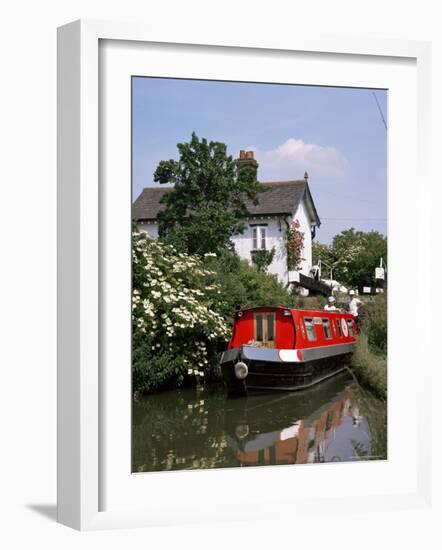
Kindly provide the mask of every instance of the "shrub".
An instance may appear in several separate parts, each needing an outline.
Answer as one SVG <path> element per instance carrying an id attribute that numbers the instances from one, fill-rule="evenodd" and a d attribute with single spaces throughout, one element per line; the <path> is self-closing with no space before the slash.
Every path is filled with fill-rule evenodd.
<path id="1" fill-rule="evenodd" d="M 205 256 L 205 265 L 212 273 L 212 281 L 220 290 L 220 307 L 218 311 L 223 317 L 226 323 L 231 326 L 234 312 L 239 309 L 266 305 L 271 306 L 282 305 L 288 307 L 294 306 L 295 298 L 278 280 L 276 275 L 259 271 L 256 266 L 250 264 L 245 260 L 240 259 L 235 252 L 224 250 L 217 256 Z"/>
<path id="2" fill-rule="evenodd" d="M 371 301 L 361 308 L 362 322 L 363 330 L 365 330 L 370 348 L 373 352 L 385 356 L 387 355 L 387 297 L 386 292 L 377 296 Z"/>
<path id="3" fill-rule="evenodd" d="M 276 250 L 274 246 L 271 250 L 261 249 L 263 250 L 257 250 L 252 252 L 252 262 L 260 272 L 266 272 L 267 269 L 272 262 L 274 258 Z"/>
<path id="4" fill-rule="evenodd" d="M 145 234 L 133 231 L 132 256 L 133 282 L 132 303 L 133 390 L 148 392 L 181 385 L 186 381 L 197 381 L 206 377 L 213 378 L 218 375 L 218 352 L 228 339 L 230 332 L 220 312 L 223 308 L 220 289 L 213 281 L 214 274 L 205 268 L 203 258 L 176 252 L 174 247 L 152 239 Z"/>
<path id="5" fill-rule="evenodd" d="M 327 301 L 325 297 L 319 295 L 317 296 L 304 296 L 294 293 L 293 296 L 293 307 L 301 309 L 314 310 L 322 310 Z"/>

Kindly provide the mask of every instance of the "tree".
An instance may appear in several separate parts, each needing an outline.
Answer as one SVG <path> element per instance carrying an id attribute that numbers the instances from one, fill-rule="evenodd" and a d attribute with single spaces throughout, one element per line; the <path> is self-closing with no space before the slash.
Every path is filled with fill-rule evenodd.
<path id="1" fill-rule="evenodd" d="M 364 232 L 352 228 L 342 232 L 334 237 L 332 245 L 334 255 L 338 263 L 335 271 L 337 279 L 339 276 L 343 282 L 355 287 L 360 288 L 364 286 L 373 286 L 375 283 L 374 273 L 376 268 L 379 264 L 380 257 L 387 261 L 387 238 L 383 235 L 376 231 Z"/>
<path id="2" fill-rule="evenodd" d="M 331 246 L 321 243 L 317 241 L 313 241 L 312 246 L 312 261 L 313 265 L 317 265 L 320 260 L 330 265 L 333 264 L 334 260 L 333 252 Z"/>
<path id="3" fill-rule="evenodd" d="M 320 260 L 329 265 L 334 265 L 333 278 L 347 286 L 358 288 L 375 285 L 374 273 L 381 257 L 387 261 L 387 238 L 376 231 L 364 232 L 352 228 L 344 231 L 334 237 L 331 247 L 317 242 L 313 244 L 313 260 L 315 264 Z"/>
<path id="4" fill-rule="evenodd" d="M 280 284 L 276 275 L 260 271 L 257 267 L 242 259 L 234 251 L 224 250 L 216 255 L 206 255 L 204 259 L 206 268 L 214 273 L 213 279 L 208 282 L 220 289 L 219 300 L 219 305 L 216 311 L 222 314 L 228 327 L 232 327 L 233 313 L 240 308 L 247 308 L 265 305 L 270 306 L 283 305 L 287 307 L 294 306 L 296 298 L 285 287 Z"/>
<path id="5" fill-rule="evenodd" d="M 257 194 L 266 190 L 256 179 L 256 168 L 247 165 L 239 167 L 232 157 L 227 155 L 227 148 L 225 144 L 198 138 L 193 132 L 190 142 L 177 144 L 179 160 L 164 160 L 159 163 L 154 175 L 154 180 L 162 184 L 174 184 L 174 189 L 163 196 L 162 201 L 166 206 L 165 210 L 158 215 L 160 237 L 165 238 L 178 249 L 191 254 L 196 253 L 201 255 L 233 247 L 230 238 L 235 234 L 242 233 L 245 228 L 244 220 L 247 216 L 246 200 L 251 200 L 254 204 L 258 203 Z"/>

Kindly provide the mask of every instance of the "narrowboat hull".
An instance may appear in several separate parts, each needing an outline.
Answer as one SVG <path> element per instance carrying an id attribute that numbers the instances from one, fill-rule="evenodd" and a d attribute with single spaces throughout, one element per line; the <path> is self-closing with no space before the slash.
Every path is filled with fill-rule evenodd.
<path id="1" fill-rule="evenodd" d="M 298 350 L 283 350 L 246 346 L 230 349 L 224 352 L 221 359 L 221 368 L 229 393 L 236 395 L 243 395 L 249 392 L 264 391 L 292 391 L 308 388 L 341 372 L 349 365 L 349 361 L 354 348 L 355 343 L 345 343 L 341 344 Z M 242 370 L 238 375 L 236 365 L 241 364 Z M 246 365 L 246 368 L 242 367 L 242 363 Z"/>

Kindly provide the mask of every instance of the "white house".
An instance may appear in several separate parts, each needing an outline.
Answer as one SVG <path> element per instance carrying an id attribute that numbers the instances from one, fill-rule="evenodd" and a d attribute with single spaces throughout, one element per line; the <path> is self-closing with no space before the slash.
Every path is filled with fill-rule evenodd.
<path id="1" fill-rule="evenodd" d="M 285 286 L 294 281 L 307 288 L 313 288 L 316 281 L 311 280 L 312 254 L 312 241 L 315 235 L 316 228 L 321 225 L 308 184 L 307 172 L 302 180 L 260 182 L 270 189 L 258 196 L 259 203 L 255 206 L 251 201 L 247 201 L 248 216 L 244 233 L 232 237 L 235 248 L 240 257 L 252 262 L 253 251 L 265 249 L 270 250 L 275 246 L 275 256 L 268 269 L 269 273 L 274 273 Z M 159 187 L 145 187 L 133 205 L 133 217 L 137 222 L 139 230 L 147 232 L 154 238 L 158 237 L 157 215 L 165 207 L 159 202 L 164 194 L 170 192 L 171 188 Z M 285 238 L 286 232 L 293 220 L 299 220 L 299 229 L 304 235 L 302 258 L 297 274 L 288 272 Z M 238 165 L 248 165 L 259 168 L 252 151 L 241 151 Z"/>

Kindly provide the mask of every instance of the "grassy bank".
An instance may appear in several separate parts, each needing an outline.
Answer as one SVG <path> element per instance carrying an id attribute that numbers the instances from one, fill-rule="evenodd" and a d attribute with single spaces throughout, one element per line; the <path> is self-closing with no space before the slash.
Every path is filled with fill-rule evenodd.
<path id="1" fill-rule="evenodd" d="M 385 294 L 376 297 L 373 301 L 366 304 L 363 316 L 362 325 L 358 340 L 358 344 L 352 358 L 352 366 L 353 372 L 361 384 L 369 389 L 378 397 L 382 399 L 387 399 L 387 298 Z"/>
<path id="2" fill-rule="evenodd" d="M 352 370 L 360 384 L 368 388 L 379 398 L 386 399 L 387 395 L 387 358 L 372 352 L 369 346 L 366 332 L 360 332 L 358 344 L 352 358 Z"/>

